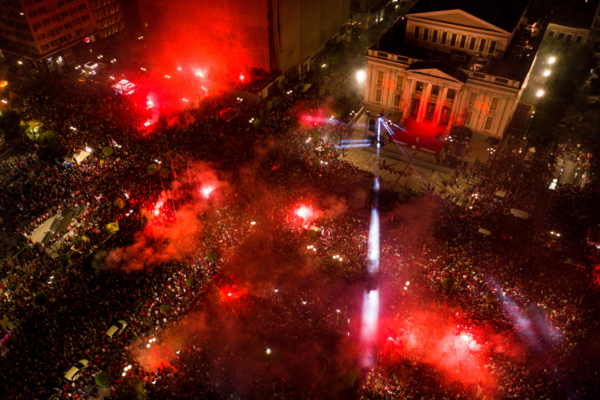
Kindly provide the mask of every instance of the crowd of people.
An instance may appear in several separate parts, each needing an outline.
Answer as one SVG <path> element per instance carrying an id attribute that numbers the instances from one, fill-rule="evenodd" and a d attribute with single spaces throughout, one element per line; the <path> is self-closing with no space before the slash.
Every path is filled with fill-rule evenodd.
<path id="1" fill-rule="evenodd" d="M 576 236 L 547 236 L 546 227 L 570 224 L 549 212 L 557 207 L 570 208 L 572 192 L 562 187 L 549 197 L 542 170 L 518 178 L 500 167 L 475 186 L 460 206 L 435 194 L 425 193 L 408 212 L 394 200 L 381 206 L 393 217 L 382 224 L 382 274 L 375 280 L 366 273 L 367 235 L 373 199 L 372 175 L 341 159 L 333 144 L 348 130 L 300 117 L 319 114 L 314 104 L 324 103 L 317 86 L 307 92 L 284 95 L 280 105 L 267 110 L 262 102 L 238 104 L 239 116 L 227 122 L 218 117 L 223 98 L 205 99 L 199 109 L 164 115 L 150 128 L 144 126 L 149 117 L 144 96 L 116 96 L 105 87 L 55 77 L 18 92 L 12 106 L 22 110 L 22 119 L 40 121 L 53 132 L 65 153 L 74 154 L 91 147 L 92 156 L 75 165 L 41 151 L 12 159 L 1 200 L 3 220 L 12 227 L 21 251 L 2 262 L 0 314 L 16 325 L 4 346 L 10 349 L 0 369 L 0 391 L 10 399 L 42 398 L 49 385 L 60 388 L 62 398 L 92 398 L 93 378 L 102 370 L 114 376 L 113 396 L 133 377 L 145 383 L 151 396 L 227 398 L 234 395 L 246 398 L 355 398 L 478 398 L 483 391 L 494 398 L 585 398 L 592 393 L 595 377 L 579 357 L 594 325 L 595 311 L 582 305 L 595 301 L 595 292 L 585 272 L 566 271 L 563 259 L 576 256 L 595 263 L 595 250 L 576 244 Z M 419 293 L 421 304 L 450 305 L 461 310 L 461 323 L 488 327 L 488 335 L 504 335 L 511 344 L 524 346 L 525 360 L 517 361 L 489 347 L 488 364 L 497 376 L 497 387 L 458 384 L 442 379 L 439 369 L 408 354 L 392 367 L 381 352 L 375 365 L 360 379 L 360 366 L 343 355 L 345 337 L 358 337 L 359 304 L 353 298 L 365 287 L 389 287 L 396 308 L 391 317 L 400 327 L 406 315 L 399 311 Z M 113 250 L 145 245 L 160 253 L 169 244 L 164 240 L 139 240 L 156 226 L 170 224 L 185 205 L 201 201 L 208 204 L 195 210 L 203 226 L 192 248 L 155 263 L 148 259 L 133 271 L 125 259 L 112 266 L 108 261 Z M 163 343 L 191 310 L 205 310 L 211 304 L 212 336 L 186 337 L 177 356 L 151 370 L 140 358 L 135 344 L 154 338 Z M 32 234 L 50 215 L 80 209 L 66 230 L 44 244 L 32 241 Z M 225 187 L 210 200 L 198 199 L 193 164 L 204 162 Z M 519 338 L 523 322 L 514 315 L 539 316 L 532 344 Z M 89 360 L 89 368 L 73 383 L 61 380 L 65 370 L 81 359 Z M 267 342 L 266 336 L 276 344 L 265 354 L 286 354 L 266 360 L 249 349 Z M 104 333 L 119 318 L 129 322 L 124 332 L 110 341 Z M 519 222 L 503 212 L 507 207 L 530 211 L 533 220 Z M 315 208 L 313 217 L 296 214 L 301 203 Z M 511 194 L 500 203 L 492 198 L 499 188 Z M 411 265 L 411 290 L 402 289 L 409 274 L 401 267 Z M 109 235 L 105 226 L 118 221 L 119 232 Z M 157 164 L 168 173 L 149 173 L 149 164 Z M 429 226 L 414 214 L 431 214 Z M 110 146 L 115 154 L 106 157 L 101 150 Z M 494 232 L 489 237 L 479 234 L 479 227 Z M 48 300 L 39 302 L 38 293 L 46 293 Z M 156 203 L 166 197 L 159 211 Z M 247 122 L 256 117 L 261 124 Z M 235 303 L 226 301 L 234 293 Z"/>

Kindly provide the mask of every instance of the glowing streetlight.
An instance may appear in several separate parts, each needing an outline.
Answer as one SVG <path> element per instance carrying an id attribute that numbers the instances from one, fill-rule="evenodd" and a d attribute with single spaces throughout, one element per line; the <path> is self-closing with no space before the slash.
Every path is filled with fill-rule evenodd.
<path id="1" fill-rule="evenodd" d="M 362 84 L 366 82 L 366 71 L 362 70 L 360 70 L 356 72 L 356 79 L 359 84 Z"/>
<path id="2" fill-rule="evenodd" d="M 546 77 L 548 77 L 551 73 L 552 72 L 548 69 L 547 69 L 543 72 L 543 76 Z"/>
<path id="3" fill-rule="evenodd" d="M 266 349 L 266 354 L 271 354 L 271 349 L 269 348 Z"/>
<path id="4" fill-rule="evenodd" d="M 556 59 L 557 58 L 553 56 L 548 59 L 548 64 L 552 65 L 553 64 L 555 63 Z"/>
<path id="5" fill-rule="evenodd" d="M 536 96 L 538 97 L 542 97 L 544 94 L 545 93 L 543 89 L 542 91 L 541 89 L 537 91 Z"/>
<path id="6" fill-rule="evenodd" d="M 86 152 L 91 153 L 92 151 L 93 150 L 89 147 L 87 147 L 85 148 Z"/>

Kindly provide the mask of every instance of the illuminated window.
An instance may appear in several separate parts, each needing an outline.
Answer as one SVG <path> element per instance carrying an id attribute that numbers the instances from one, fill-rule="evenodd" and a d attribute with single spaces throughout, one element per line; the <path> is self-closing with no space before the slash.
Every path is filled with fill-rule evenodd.
<path id="1" fill-rule="evenodd" d="M 468 110 L 465 116 L 464 125 L 466 126 L 470 126 L 472 118 L 472 112 Z"/>
<path id="2" fill-rule="evenodd" d="M 494 119 L 493 117 L 488 117 L 487 116 L 486 121 L 484 128 L 484 131 L 489 131 L 491 130 L 493 125 Z"/>
<path id="3" fill-rule="evenodd" d="M 381 89 L 378 89 L 376 90 L 375 103 L 379 104 L 380 103 L 381 103 L 382 94 L 382 90 Z"/>
<path id="4" fill-rule="evenodd" d="M 401 93 L 394 93 L 392 102 L 392 106 L 395 108 L 398 108 L 400 103 L 401 95 Z"/>
<path id="5" fill-rule="evenodd" d="M 381 86 L 383 85 L 384 73 L 383 71 L 377 71 L 377 80 L 376 82 L 377 86 Z"/>
<path id="6" fill-rule="evenodd" d="M 424 85 L 423 82 L 417 82 L 416 85 L 415 91 L 418 92 L 422 92 L 423 90 Z"/>
<path id="7" fill-rule="evenodd" d="M 469 103 L 469 107 L 473 107 L 477 101 L 477 97 L 478 97 L 477 93 L 471 93 Z"/>
<path id="8" fill-rule="evenodd" d="M 490 104 L 489 111 L 492 114 L 496 113 L 496 111 L 497 111 L 500 99 L 498 98 L 492 98 L 492 100 Z"/>

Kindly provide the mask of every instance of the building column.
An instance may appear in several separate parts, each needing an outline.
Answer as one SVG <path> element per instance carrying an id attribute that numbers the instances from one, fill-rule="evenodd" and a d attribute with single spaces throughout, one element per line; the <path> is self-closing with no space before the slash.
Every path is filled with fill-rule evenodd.
<path id="1" fill-rule="evenodd" d="M 438 94 L 438 98 L 435 109 L 433 118 L 432 123 L 435 126 L 439 125 L 441 119 L 443 108 L 443 106 L 445 102 L 448 90 L 448 88 L 443 86 L 442 93 Z"/>
<path id="2" fill-rule="evenodd" d="M 365 98 L 364 102 L 367 103 L 371 103 L 371 96 L 372 90 L 371 88 L 373 79 L 373 68 L 371 64 L 367 64 L 367 80 L 365 86 Z"/>
<path id="3" fill-rule="evenodd" d="M 422 122 L 426 115 L 427 111 L 427 105 L 430 97 L 432 86 L 433 85 L 429 82 L 428 82 L 423 90 L 420 101 L 419 108 L 417 116 L 417 122 Z"/>
<path id="4" fill-rule="evenodd" d="M 405 119 L 408 115 L 408 111 L 412 100 L 412 95 L 413 95 L 416 84 L 416 79 L 412 78 L 411 83 L 407 86 L 409 86 L 409 90 L 405 90 L 403 93 L 403 111 L 400 123 L 403 124 Z"/>
<path id="5" fill-rule="evenodd" d="M 446 134 L 450 132 L 451 129 L 454 125 L 456 121 L 457 115 L 459 111 L 459 106 L 465 91 L 464 90 L 460 90 L 460 92 L 456 95 L 455 96 L 451 110 L 449 119 L 445 132 Z"/>

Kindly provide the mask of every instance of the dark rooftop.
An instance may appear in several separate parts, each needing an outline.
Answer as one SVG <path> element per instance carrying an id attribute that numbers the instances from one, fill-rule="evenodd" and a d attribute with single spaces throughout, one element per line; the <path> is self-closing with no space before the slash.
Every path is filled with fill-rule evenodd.
<path id="1" fill-rule="evenodd" d="M 598 0 L 592 0 L 588 2 L 577 2 L 563 3 L 553 6 L 552 7 L 552 18 L 551 22 L 558 25 L 582 29 L 590 29 L 592 24 L 595 12 L 598 5 Z"/>
<path id="2" fill-rule="evenodd" d="M 406 14 L 409 14 L 459 9 L 498 27 L 508 32 L 512 32 L 518 24 L 529 3 L 529 0 L 504 0 L 501 2 L 490 2 L 483 0 L 421 0 Z"/>

